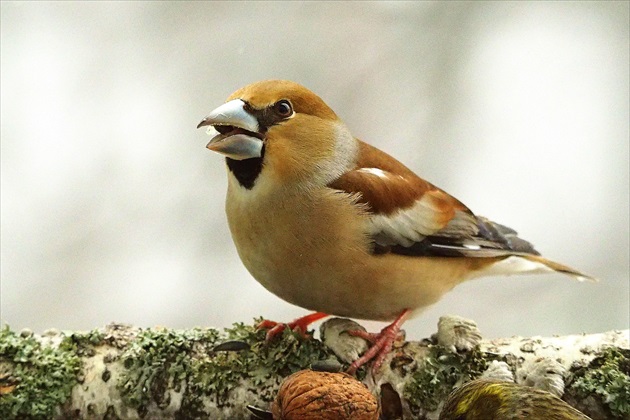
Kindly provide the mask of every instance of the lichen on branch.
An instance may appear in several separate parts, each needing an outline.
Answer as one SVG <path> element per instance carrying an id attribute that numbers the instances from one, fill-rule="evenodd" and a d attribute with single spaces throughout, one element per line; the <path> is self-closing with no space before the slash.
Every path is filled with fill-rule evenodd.
<path id="1" fill-rule="evenodd" d="M 333 319 L 322 325 L 322 340 L 305 338 L 287 329 L 277 341 L 265 343 L 265 332 L 239 322 L 224 330 L 209 328 L 185 330 L 158 328 L 144 329 L 118 324 L 87 332 L 68 332 L 50 331 L 38 336 L 27 330 L 17 333 L 4 326 L 0 331 L 0 419 L 21 418 L 250 418 L 247 404 L 269 411 L 282 379 L 304 368 L 335 371 L 347 369 L 349 360 L 365 350 L 365 344 L 344 332 L 344 328 L 359 328 L 353 321 Z M 551 391 L 593 418 L 626 418 L 630 412 L 630 354 L 627 331 L 613 331 L 601 334 L 545 338 L 513 338 L 483 341 L 474 323 L 457 317 L 445 317 L 440 322 L 437 335 L 419 342 L 399 342 L 376 375 L 364 368 L 357 375 L 380 400 L 383 412 L 395 417 L 437 419 L 442 403 L 451 390 L 466 381 L 480 377 L 501 378 Z"/>

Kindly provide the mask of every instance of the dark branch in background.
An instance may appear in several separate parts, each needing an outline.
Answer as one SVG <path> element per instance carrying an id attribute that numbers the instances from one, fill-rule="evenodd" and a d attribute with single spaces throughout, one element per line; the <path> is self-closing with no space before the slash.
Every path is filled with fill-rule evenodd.
<path id="1" fill-rule="evenodd" d="M 215 329 L 172 330 L 162 328 L 144 329 L 115 324 L 85 333 L 49 331 L 40 336 L 27 331 L 16 333 L 5 327 L 0 333 L 0 418 L 224 418 L 229 419 L 250 418 L 247 404 L 268 410 L 284 377 L 308 367 L 332 371 L 344 370 L 367 346 L 362 339 L 350 336 L 342 331 L 361 327 L 349 320 L 333 318 L 322 325 L 322 340 L 304 339 L 287 330 L 278 341 L 264 344 L 264 333 L 249 325 L 238 324 L 221 332 Z M 399 343 L 375 377 L 363 368 L 357 375 L 380 400 L 383 418 L 437 418 L 442 404 L 453 388 L 477 377 L 499 378 L 544 389 L 560 397 L 594 419 L 628 418 L 630 414 L 630 355 L 627 330 L 599 334 L 546 338 L 513 338 L 483 341 L 474 322 L 451 316 L 441 318 L 437 334 L 423 341 Z"/>

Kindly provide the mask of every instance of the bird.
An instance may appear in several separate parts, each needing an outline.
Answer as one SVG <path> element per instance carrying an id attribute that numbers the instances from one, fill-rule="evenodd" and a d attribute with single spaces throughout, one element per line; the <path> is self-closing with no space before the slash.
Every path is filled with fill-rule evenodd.
<path id="1" fill-rule="evenodd" d="M 319 96 L 300 84 L 286 80 L 263 80 L 238 89 L 199 123 L 197 128 L 206 127 L 212 138 L 206 148 L 225 157 L 228 177 L 225 209 L 230 232 L 240 259 L 251 275 L 266 289 L 287 302 L 315 312 L 287 324 L 264 320 L 260 326 L 268 329 L 267 338 L 271 339 L 287 327 L 306 333 L 308 324 L 330 315 L 359 319 L 390 322 L 378 333 L 350 332 L 371 342 L 369 349 L 349 366 L 350 374 L 371 360 L 373 371 L 378 371 L 406 319 L 415 316 L 460 283 L 482 276 L 558 272 L 582 281 L 593 278 L 574 269 L 542 257 L 529 242 L 519 237 L 514 230 L 474 213 L 460 201 L 417 175 L 403 164 L 383 151 L 353 136 L 349 128 Z"/>
<path id="2" fill-rule="evenodd" d="M 448 396 L 440 413 L 439 420 L 484 420 L 488 419 L 501 420 L 536 419 L 559 420 L 589 420 L 590 418 L 567 403 L 549 392 L 532 387 L 520 385 L 511 382 L 488 379 L 477 379 L 467 383 L 456 389 Z"/>

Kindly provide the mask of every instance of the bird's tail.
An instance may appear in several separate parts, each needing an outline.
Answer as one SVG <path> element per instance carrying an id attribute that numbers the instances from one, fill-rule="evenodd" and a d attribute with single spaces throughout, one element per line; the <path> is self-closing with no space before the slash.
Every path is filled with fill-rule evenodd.
<path id="1" fill-rule="evenodd" d="M 540 256 L 532 255 L 525 257 L 530 261 L 541 264 L 553 270 L 553 271 L 568 275 L 579 281 L 584 281 L 597 282 L 597 279 L 565 265 L 552 261 Z"/>
<path id="2" fill-rule="evenodd" d="M 596 282 L 597 279 L 565 265 L 552 261 L 538 255 L 527 254 L 523 253 L 514 253 L 498 260 L 497 262 L 476 273 L 475 277 L 482 276 L 501 275 L 524 274 L 537 274 L 557 272 L 570 276 L 579 281 L 587 281 Z"/>

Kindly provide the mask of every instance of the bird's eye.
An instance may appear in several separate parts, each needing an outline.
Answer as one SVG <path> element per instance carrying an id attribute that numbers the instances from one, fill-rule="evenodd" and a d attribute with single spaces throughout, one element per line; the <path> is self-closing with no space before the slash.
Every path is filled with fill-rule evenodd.
<path id="1" fill-rule="evenodd" d="M 281 100 L 276 103 L 275 103 L 273 107 L 276 113 L 280 116 L 285 118 L 291 116 L 293 112 L 292 106 L 288 100 Z"/>

